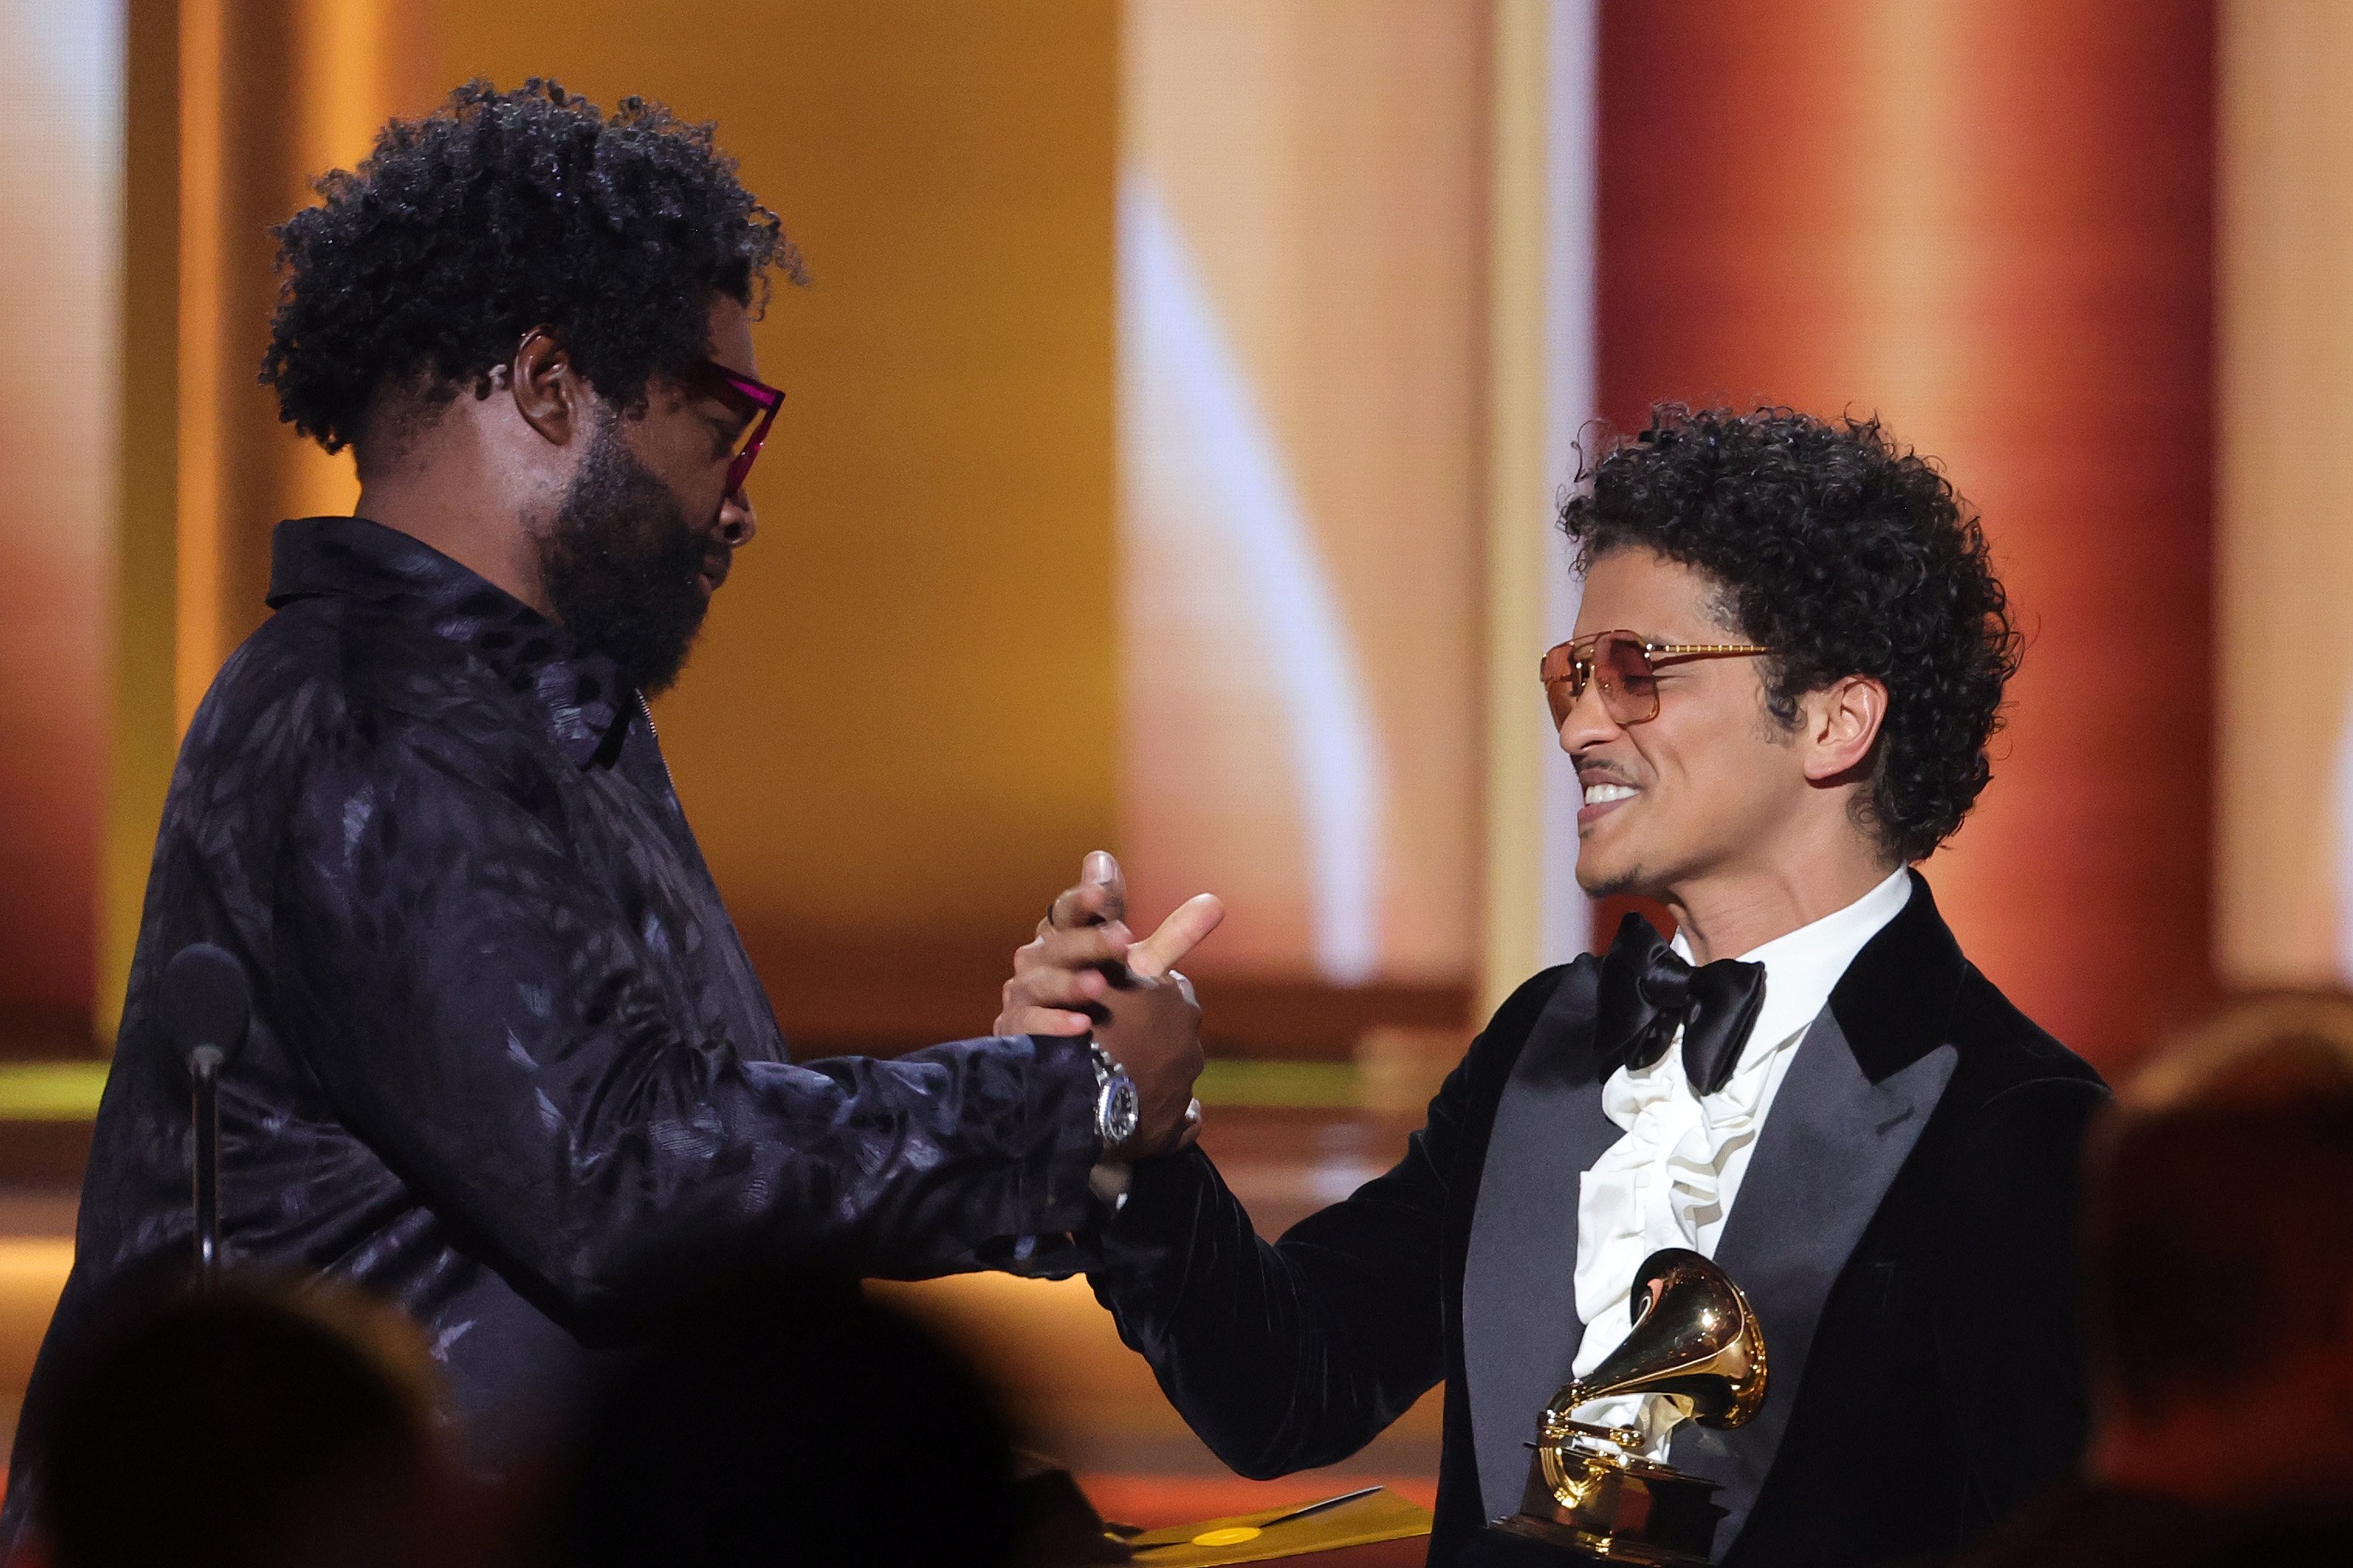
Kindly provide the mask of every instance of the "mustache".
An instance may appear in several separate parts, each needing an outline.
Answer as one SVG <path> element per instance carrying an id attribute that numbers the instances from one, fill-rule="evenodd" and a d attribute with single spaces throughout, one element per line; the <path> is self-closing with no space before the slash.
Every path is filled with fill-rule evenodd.
<path id="1" fill-rule="evenodd" d="M 1606 759 L 1581 757 L 1575 759 L 1575 772 L 1581 785 L 1599 784 L 1616 784 L 1636 788 L 1641 787 L 1639 781 L 1624 769 Z"/>

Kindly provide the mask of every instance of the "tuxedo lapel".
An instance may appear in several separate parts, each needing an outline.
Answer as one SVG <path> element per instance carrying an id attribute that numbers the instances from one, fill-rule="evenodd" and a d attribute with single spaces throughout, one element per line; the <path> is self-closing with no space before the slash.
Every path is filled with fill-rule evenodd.
<path id="1" fill-rule="evenodd" d="M 1916 873 L 1907 908 L 1862 950 L 1801 1044 L 1772 1105 L 1715 1258 L 1746 1294 L 1757 1316 L 1768 1358 L 1768 1394 L 1758 1415 L 1743 1428 L 1719 1432 L 1686 1423 L 1675 1432 L 1672 1462 L 1724 1485 L 1716 1500 L 1727 1511 L 1715 1538 L 1719 1560 L 1738 1535 L 1772 1465 L 1800 1390 L 1825 1300 L 1952 1078 L 1958 1053 L 1943 1037 L 1963 968 L 1958 951 Z"/>
<path id="2" fill-rule="evenodd" d="M 1461 1308 L 1464 1365 L 1471 1424 L 1484 1512 L 1491 1519 L 1518 1509 L 1538 1416 L 1568 1373 L 1584 1330 L 1574 1305 L 1580 1176 L 1621 1133 L 1603 1112 L 1592 1047 L 1598 965 L 1590 956 L 1576 961 L 1535 1023 L 1500 1098 L 1492 1127 L 1467 1247 Z"/>

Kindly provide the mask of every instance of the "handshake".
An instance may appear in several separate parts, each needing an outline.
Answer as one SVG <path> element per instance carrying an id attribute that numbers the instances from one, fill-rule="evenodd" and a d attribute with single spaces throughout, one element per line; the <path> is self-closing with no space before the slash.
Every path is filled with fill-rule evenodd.
<path id="1" fill-rule="evenodd" d="M 1198 1032 L 1200 1009 L 1190 984 L 1174 966 L 1222 921 L 1223 904 L 1214 894 L 1197 894 L 1171 913 L 1147 939 L 1135 940 L 1126 923 L 1124 879 L 1115 858 L 1100 849 L 1085 856 L 1080 881 L 1056 898 L 1032 940 L 1014 954 L 1014 975 L 1004 987 L 995 1034 L 1063 1037 L 1088 1036 L 1132 1079 L 1139 1098 L 1139 1120 L 1134 1134 L 1103 1152 L 1105 1160 L 1125 1163 L 1171 1153 L 1190 1145 L 1198 1131 L 1198 1110 L 1192 1089 L 1205 1062 Z"/>

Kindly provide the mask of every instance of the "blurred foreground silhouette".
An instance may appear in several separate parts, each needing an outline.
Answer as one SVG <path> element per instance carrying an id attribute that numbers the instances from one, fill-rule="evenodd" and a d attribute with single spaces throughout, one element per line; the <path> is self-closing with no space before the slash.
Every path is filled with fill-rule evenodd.
<path id="1" fill-rule="evenodd" d="M 90 1335 L 27 1420 L 29 1467 L 37 1526 L 17 1559 L 68 1568 L 301 1568 L 338 1564 L 356 1568 L 451 1560 L 450 1477 L 440 1448 L 428 1359 L 405 1319 L 351 1293 L 244 1278 L 206 1295 L 175 1291 L 121 1309 Z"/>
<path id="2" fill-rule="evenodd" d="M 2097 1423 L 2083 1480 L 2044 1500 L 1966 1561 L 1975 1568 L 2215 1568 L 2346 1560 L 2353 1554 L 2353 996 L 2279 995 L 2238 1004 L 2160 1052 L 2126 1089 L 2091 1139 L 2086 1176 L 2084 1277 Z"/>

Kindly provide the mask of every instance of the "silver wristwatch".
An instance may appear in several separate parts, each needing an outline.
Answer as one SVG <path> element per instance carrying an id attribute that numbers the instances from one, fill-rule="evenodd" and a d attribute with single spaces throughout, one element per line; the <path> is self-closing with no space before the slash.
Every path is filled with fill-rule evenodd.
<path id="1" fill-rule="evenodd" d="M 1095 1124 L 1101 1146 L 1107 1151 L 1123 1145 L 1134 1136 L 1140 1123 L 1140 1100 L 1134 1080 L 1097 1043 L 1090 1039 L 1087 1045 L 1094 1068 L 1097 1085 Z"/>

